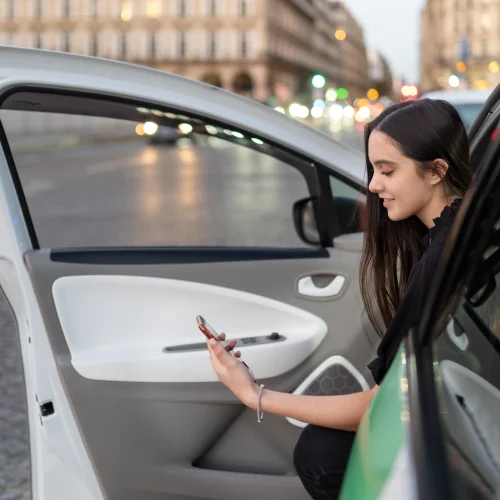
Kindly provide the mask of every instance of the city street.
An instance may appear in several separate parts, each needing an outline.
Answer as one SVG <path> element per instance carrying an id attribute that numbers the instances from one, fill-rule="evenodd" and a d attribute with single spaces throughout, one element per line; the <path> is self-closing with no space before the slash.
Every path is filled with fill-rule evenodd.
<path id="1" fill-rule="evenodd" d="M 186 140 L 177 146 L 151 146 L 143 137 L 120 143 L 106 143 L 24 152 L 21 142 L 14 145 L 14 154 L 35 226 L 42 247 L 88 246 L 231 245 L 284 246 L 303 246 L 293 229 L 292 206 L 295 201 L 308 195 L 302 176 L 275 159 L 239 146 L 223 145 L 220 140 L 194 145 Z M 29 463 L 22 372 L 14 322 L 4 300 L 0 300 L 0 346 L 2 357 L 0 364 L 0 442 L 0 500 L 29 499 Z M 362 146 L 362 136 L 353 130 L 335 132 L 334 137 L 359 150 Z"/>

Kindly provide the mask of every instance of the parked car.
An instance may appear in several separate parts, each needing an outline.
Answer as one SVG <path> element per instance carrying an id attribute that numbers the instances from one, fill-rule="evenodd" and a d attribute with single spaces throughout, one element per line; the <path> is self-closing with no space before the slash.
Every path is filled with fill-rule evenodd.
<path id="1" fill-rule="evenodd" d="M 5 134 L 0 133 L 0 284 L 16 318 L 25 374 L 34 499 L 111 500 L 244 499 L 303 500 L 308 498 L 293 468 L 292 452 L 303 423 L 271 415 L 257 425 L 254 412 L 242 406 L 216 379 L 195 319 L 199 313 L 240 341 L 242 354 L 257 379 L 276 390 L 327 395 L 368 390 L 374 383 L 366 364 L 374 357 L 379 340 L 362 309 L 358 281 L 358 268 L 363 239 L 363 216 L 351 223 L 352 212 L 363 214 L 364 162 L 361 154 L 265 106 L 205 84 L 143 67 L 62 53 L 1 47 L 0 110 L 121 118 L 137 124 L 149 120 L 159 124 L 192 123 L 200 133 L 279 161 L 302 176 L 310 194 L 289 206 L 304 247 L 92 247 L 52 248 L 41 245 L 32 208 Z M 411 332 L 361 423 L 345 480 L 343 499 L 400 498 L 492 498 L 499 492 L 499 392 L 500 382 L 496 287 L 500 175 L 498 137 L 482 148 L 484 136 L 499 119 L 491 115 L 477 133 L 478 177 L 463 205 L 419 328 Z M 255 203 L 263 173 L 246 177 L 250 203 Z M 154 169 L 145 173 L 144 181 L 162 182 Z M 190 183 L 194 176 L 192 168 L 182 173 Z M 203 182 L 197 184 L 197 196 L 203 196 Z M 193 154 L 184 154 L 194 166 Z M 123 192 L 124 205 L 131 194 Z"/>
<path id="2" fill-rule="evenodd" d="M 432 99 L 441 99 L 450 102 L 458 111 L 467 129 L 469 129 L 482 108 L 491 92 L 490 90 L 484 90 L 469 89 L 465 90 L 433 91 L 423 94 L 422 97 Z"/>

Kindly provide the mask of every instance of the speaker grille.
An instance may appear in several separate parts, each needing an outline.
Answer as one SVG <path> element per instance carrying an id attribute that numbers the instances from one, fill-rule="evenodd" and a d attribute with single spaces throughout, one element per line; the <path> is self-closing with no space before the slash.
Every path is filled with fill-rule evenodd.
<path id="1" fill-rule="evenodd" d="M 361 385 L 346 367 L 340 364 L 333 364 L 325 369 L 305 390 L 302 394 L 309 395 L 339 395 L 355 393 L 363 390 Z"/>

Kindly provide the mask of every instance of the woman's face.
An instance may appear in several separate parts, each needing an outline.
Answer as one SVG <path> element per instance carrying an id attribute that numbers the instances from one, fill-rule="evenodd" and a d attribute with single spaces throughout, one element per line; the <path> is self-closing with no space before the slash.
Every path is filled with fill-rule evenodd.
<path id="1" fill-rule="evenodd" d="M 427 172 L 423 174 L 418 171 L 418 167 L 413 160 L 403 155 L 397 148 L 390 137 L 379 130 L 375 130 L 370 135 L 368 145 L 368 155 L 374 170 L 373 177 L 369 185 L 369 189 L 372 193 L 376 193 L 383 201 L 383 205 L 387 210 L 389 218 L 393 221 L 400 221 L 423 212 L 435 193 L 435 183 L 431 181 L 430 177 Z"/>

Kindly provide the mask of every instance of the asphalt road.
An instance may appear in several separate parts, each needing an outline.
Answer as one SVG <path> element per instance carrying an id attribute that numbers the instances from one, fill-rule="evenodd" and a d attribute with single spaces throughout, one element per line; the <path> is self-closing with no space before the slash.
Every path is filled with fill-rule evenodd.
<path id="1" fill-rule="evenodd" d="M 298 246 L 302 244 L 295 234 L 291 213 L 292 203 L 308 193 L 299 173 L 272 159 L 256 153 L 224 147 L 216 143 L 177 147 L 150 146 L 140 139 L 128 143 L 91 145 L 55 150 L 50 149 L 15 155 L 41 246 L 206 245 L 261 245 Z M 4 299 L 0 298 L 0 500 L 26 500 L 30 498 L 29 461 L 22 369 L 14 321 Z M 335 136 L 355 148 L 362 147 L 359 133 L 339 131 Z"/>

